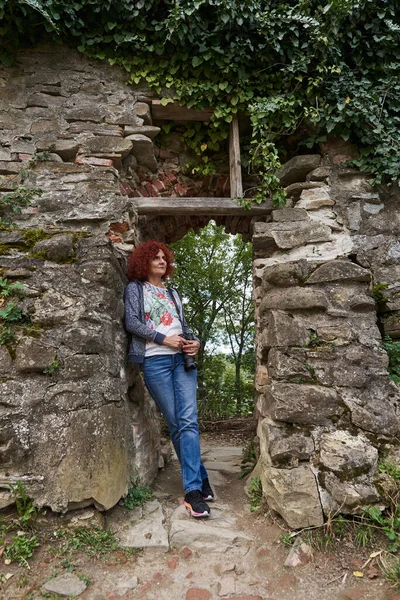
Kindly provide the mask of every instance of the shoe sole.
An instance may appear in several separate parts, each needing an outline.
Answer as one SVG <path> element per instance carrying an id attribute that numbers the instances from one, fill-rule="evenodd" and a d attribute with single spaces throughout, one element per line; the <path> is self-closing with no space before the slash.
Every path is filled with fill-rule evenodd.
<path id="1" fill-rule="evenodd" d="M 207 496 L 203 496 L 203 500 L 207 502 L 213 502 L 217 499 L 213 496 L 209 495 Z"/>
<path id="2" fill-rule="evenodd" d="M 194 518 L 200 518 L 209 517 L 209 512 L 205 511 L 202 513 L 201 513 L 194 511 L 191 505 L 185 501 L 184 500 L 184 504 L 186 508 L 188 508 L 191 514 Z"/>

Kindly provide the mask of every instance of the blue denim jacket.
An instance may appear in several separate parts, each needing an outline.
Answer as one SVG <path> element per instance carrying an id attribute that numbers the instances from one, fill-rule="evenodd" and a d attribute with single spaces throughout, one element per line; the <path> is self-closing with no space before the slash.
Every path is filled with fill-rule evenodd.
<path id="1" fill-rule="evenodd" d="M 128 362 L 144 363 L 146 341 L 148 340 L 161 345 L 166 336 L 152 329 L 146 325 L 144 310 L 144 306 L 143 281 L 133 280 L 126 286 L 124 295 L 125 305 L 125 322 L 126 328 L 131 334 L 131 340 L 129 348 L 128 357 Z M 185 320 L 182 302 L 179 292 L 171 287 L 168 291 L 176 303 L 184 337 L 189 336 L 193 334 Z M 198 342 L 198 338 L 194 337 Z"/>

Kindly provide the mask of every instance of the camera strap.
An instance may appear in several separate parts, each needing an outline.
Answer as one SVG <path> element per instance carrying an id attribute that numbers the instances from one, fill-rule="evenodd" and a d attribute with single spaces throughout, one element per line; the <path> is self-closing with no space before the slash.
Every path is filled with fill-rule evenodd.
<path id="1" fill-rule="evenodd" d="M 179 307 L 174 294 L 172 288 L 167 288 L 168 293 L 172 300 L 173 300 L 178 316 L 178 317 L 181 322 L 181 308 Z"/>

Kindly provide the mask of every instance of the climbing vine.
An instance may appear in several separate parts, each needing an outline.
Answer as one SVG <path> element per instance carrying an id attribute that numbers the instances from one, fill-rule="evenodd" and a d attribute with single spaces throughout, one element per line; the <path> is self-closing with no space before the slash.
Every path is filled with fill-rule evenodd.
<path id="1" fill-rule="evenodd" d="M 253 152 L 255 170 L 268 174 L 263 183 L 274 193 L 276 167 L 289 146 L 295 153 L 300 145 L 311 147 L 329 134 L 356 142 L 361 151 L 352 164 L 371 173 L 377 184 L 398 179 L 400 158 L 400 80 L 400 11 L 395 0 L 332 0 L 328 4 L 312 0 L 248 0 L 244 2 L 237 0 L 138 0 L 133 3 L 129 0 L 0 0 L 1 60 L 4 66 L 12 65 L 17 48 L 22 44 L 34 43 L 46 36 L 65 43 L 92 57 L 107 60 L 124 68 L 130 83 L 136 84 L 144 80 L 159 93 L 165 103 L 175 99 L 192 108 L 214 107 L 210 123 L 210 135 L 215 134 L 212 143 L 218 145 L 222 122 L 227 126 L 239 111 L 250 115 L 253 123 L 255 140 Z"/>

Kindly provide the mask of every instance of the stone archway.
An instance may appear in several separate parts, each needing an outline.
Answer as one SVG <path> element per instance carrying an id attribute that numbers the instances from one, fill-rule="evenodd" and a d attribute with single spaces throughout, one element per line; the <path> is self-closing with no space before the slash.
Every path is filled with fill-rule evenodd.
<path id="1" fill-rule="evenodd" d="M 91 503 L 107 509 L 117 502 L 134 476 L 150 479 L 156 474 L 161 452 L 150 400 L 146 401 L 139 377 L 125 369 L 126 340 L 122 325 L 124 274 L 122 264 L 141 235 L 162 235 L 170 242 L 194 223 L 197 228 L 210 217 L 208 205 L 185 214 L 147 216 L 144 222 L 137 213 L 141 192 L 129 191 L 119 171 L 140 167 L 158 169 L 153 143 L 154 126 L 146 124 L 148 90 L 125 87 L 122 72 L 59 47 L 42 46 L 19 55 L 18 66 L 0 71 L 5 82 L 0 117 L 2 128 L 0 163 L 2 194 L 13 190 L 13 185 L 41 190 L 22 213 L 13 217 L 17 227 L 11 231 L 1 230 L 0 276 L 24 284 L 25 296 L 17 301 L 27 319 L 16 327 L 14 341 L 0 347 L 2 378 L 0 392 L 0 486 L 3 506 L 11 501 L 7 485 L 20 479 L 38 505 L 49 505 L 56 511 Z M 399 338 L 399 244 L 398 188 L 379 193 L 371 189 L 364 175 L 337 164 L 348 156 L 346 146 L 331 142 L 317 155 L 292 159 L 284 168 L 280 178 L 290 197 L 286 207 L 276 210 L 266 202 L 263 214 L 233 213 L 224 208 L 217 216 L 232 233 L 244 228 L 253 238 L 257 341 L 257 409 L 261 456 L 258 468 L 270 506 L 282 514 L 292 528 L 319 523 L 331 510 L 357 511 L 362 504 L 381 502 L 376 486 L 377 462 L 398 435 L 399 389 L 387 378 L 387 356 L 380 348 L 382 338 L 376 323 L 376 307 L 372 292 L 377 284 L 383 296 L 381 326 L 385 332 Z M 169 196 L 161 196 L 167 208 L 174 203 Z"/>

